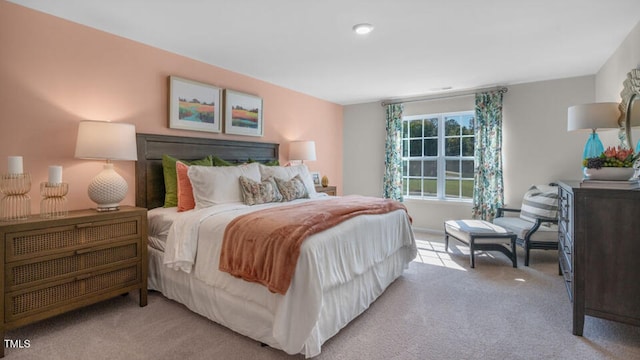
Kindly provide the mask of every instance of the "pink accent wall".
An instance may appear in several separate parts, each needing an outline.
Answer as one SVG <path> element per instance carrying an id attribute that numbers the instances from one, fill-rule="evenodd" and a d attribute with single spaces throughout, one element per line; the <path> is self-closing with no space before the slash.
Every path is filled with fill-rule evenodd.
<path id="1" fill-rule="evenodd" d="M 39 183 L 47 180 L 49 165 L 63 165 L 63 181 L 69 183 L 70 190 L 68 196 L 70 209 L 96 207 L 86 194 L 89 182 L 102 168 L 104 162 L 74 159 L 77 124 L 82 120 L 108 120 L 135 124 L 137 132 L 279 143 L 281 164 L 288 162 L 288 142 L 295 140 L 315 140 L 318 160 L 306 163 L 311 170 L 328 176 L 331 184 L 342 190 L 342 137 L 343 107 L 338 105 L 243 75 L 29 9 L 0 0 L 0 173 L 7 173 L 7 156 L 18 155 L 24 157 L 24 169 L 32 176 L 32 213 L 39 213 Z M 168 129 L 168 78 L 171 74 L 177 76 L 260 96 L 263 100 L 264 136 L 260 138 Z M 135 205 L 135 162 L 115 162 L 116 169 L 129 183 L 129 192 L 122 205 Z"/>

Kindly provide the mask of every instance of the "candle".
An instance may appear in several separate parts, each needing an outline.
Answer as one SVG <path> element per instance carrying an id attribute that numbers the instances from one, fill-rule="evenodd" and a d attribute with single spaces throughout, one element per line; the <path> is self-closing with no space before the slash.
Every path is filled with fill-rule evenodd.
<path id="1" fill-rule="evenodd" d="M 9 156 L 8 159 L 8 173 L 11 174 L 22 174 L 23 172 L 23 160 L 22 156 Z"/>
<path id="2" fill-rule="evenodd" d="M 55 165 L 53 166 L 49 166 L 49 174 L 48 181 L 49 185 L 59 185 L 62 181 L 62 166 Z"/>

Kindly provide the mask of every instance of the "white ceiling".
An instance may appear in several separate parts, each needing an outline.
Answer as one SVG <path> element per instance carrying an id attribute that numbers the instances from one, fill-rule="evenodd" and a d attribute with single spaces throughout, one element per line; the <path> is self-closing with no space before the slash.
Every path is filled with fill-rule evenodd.
<path id="1" fill-rule="evenodd" d="M 9 0 L 15 3 L 98 29 L 208 63 L 339 104 L 351 104 L 443 92 L 442 87 L 452 87 L 452 91 L 595 74 L 640 20 L 640 0 L 154 0 Z M 375 30 L 366 36 L 358 36 L 351 30 L 353 25 L 363 22 L 373 23 Z"/>

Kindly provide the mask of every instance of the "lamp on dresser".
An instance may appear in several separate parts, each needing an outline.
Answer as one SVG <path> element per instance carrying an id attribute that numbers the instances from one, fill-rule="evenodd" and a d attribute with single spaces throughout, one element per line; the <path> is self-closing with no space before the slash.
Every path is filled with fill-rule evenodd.
<path id="1" fill-rule="evenodd" d="M 86 120 L 79 123 L 75 154 L 75 158 L 106 160 L 103 170 L 90 182 L 88 189 L 88 195 L 97 205 L 96 211 L 110 211 L 119 209 L 119 204 L 126 196 L 128 189 L 127 181 L 114 170 L 113 160 L 133 161 L 137 160 L 136 137 L 135 126 L 131 124 L 102 121 L 94 121 Z"/>
<path id="2" fill-rule="evenodd" d="M 577 105 L 568 108 L 568 131 L 591 130 L 591 134 L 585 145 L 583 153 L 583 158 L 589 158 L 596 157 L 604 152 L 604 147 L 596 131 L 597 129 L 612 128 L 618 128 L 618 120 L 620 116 L 620 112 L 618 108 L 618 103 L 610 102 L 605 102 L 601 103 L 594 103 Z"/>
<path id="3" fill-rule="evenodd" d="M 313 141 L 292 141 L 289 146 L 289 159 L 295 161 L 301 161 L 303 164 L 305 160 L 315 161 L 316 157 L 315 142 Z"/>

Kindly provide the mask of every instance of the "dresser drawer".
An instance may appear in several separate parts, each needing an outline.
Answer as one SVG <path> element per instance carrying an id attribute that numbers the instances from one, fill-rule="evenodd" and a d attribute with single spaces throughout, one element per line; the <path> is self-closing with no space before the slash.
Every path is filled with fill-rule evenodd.
<path id="1" fill-rule="evenodd" d="M 13 291 L 28 286 L 36 286 L 41 283 L 54 281 L 67 276 L 74 276 L 87 271 L 96 271 L 106 267 L 112 267 L 127 261 L 139 261 L 141 254 L 140 243 L 136 241 L 116 244 L 107 244 L 89 248 L 85 248 L 57 255 L 48 259 L 32 260 L 8 263 L 5 268 L 5 283 L 6 291 Z"/>
<path id="2" fill-rule="evenodd" d="M 135 238 L 139 238 L 141 234 L 140 218 L 125 218 L 85 223 L 81 223 L 51 228 L 45 228 L 5 234 L 5 262 L 9 262 L 32 258 L 36 256 L 45 256 L 51 254 L 108 242 L 112 242 Z"/>
<path id="3" fill-rule="evenodd" d="M 85 274 L 37 287 L 33 287 L 20 291 L 8 292 L 5 297 L 5 322 L 9 322 L 43 313 L 55 311 L 62 306 L 72 306 L 76 303 L 86 302 L 90 304 L 89 298 L 94 297 L 131 286 L 139 285 L 141 278 L 141 267 L 138 262 L 118 269 L 109 269 Z"/>
<path id="4" fill-rule="evenodd" d="M 573 273 L 570 264 L 567 260 L 567 258 L 562 251 L 559 251 L 559 258 L 560 270 L 562 274 L 568 294 L 571 302 L 573 302 Z"/>
<path id="5" fill-rule="evenodd" d="M 573 249 L 572 244 L 570 238 L 566 233 L 559 232 L 559 250 L 560 256 L 564 257 L 567 264 L 567 267 L 570 271 L 572 268 L 573 258 L 572 260 L 573 254 L 572 255 Z"/>
<path id="6" fill-rule="evenodd" d="M 572 224 L 571 204 L 573 200 L 572 198 L 572 194 L 560 189 L 559 210 L 559 227 L 561 231 L 567 234 L 571 234 L 572 232 L 571 228 Z"/>

